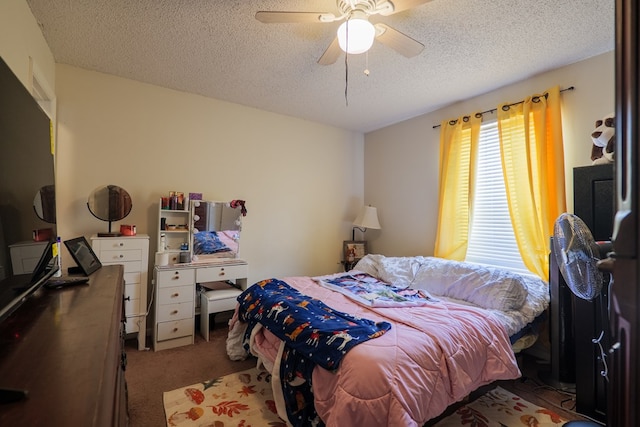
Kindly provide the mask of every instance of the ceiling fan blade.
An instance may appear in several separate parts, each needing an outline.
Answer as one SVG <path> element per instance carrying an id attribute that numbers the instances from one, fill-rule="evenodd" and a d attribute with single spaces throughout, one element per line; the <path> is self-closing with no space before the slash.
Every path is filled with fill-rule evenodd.
<path id="1" fill-rule="evenodd" d="M 321 65 L 330 65 L 336 62 L 336 61 L 342 52 L 342 50 L 339 45 L 338 38 L 336 37 L 322 55 L 317 62 Z"/>
<path id="2" fill-rule="evenodd" d="M 381 11 L 380 14 L 386 16 L 406 10 L 420 6 L 432 0 L 388 0 L 388 3 L 391 3 L 392 8 L 388 8 Z"/>
<path id="3" fill-rule="evenodd" d="M 255 16 L 257 20 L 263 23 L 317 23 L 332 22 L 337 19 L 332 13 L 312 12 L 294 12 L 262 11 L 258 11 Z"/>
<path id="4" fill-rule="evenodd" d="M 375 39 L 392 48 L 404 56 L 409 58 L 418 55 L 424 48 L 423 44 L 383 23 L 377 23 L 375 26 L 378 33 Z"/>

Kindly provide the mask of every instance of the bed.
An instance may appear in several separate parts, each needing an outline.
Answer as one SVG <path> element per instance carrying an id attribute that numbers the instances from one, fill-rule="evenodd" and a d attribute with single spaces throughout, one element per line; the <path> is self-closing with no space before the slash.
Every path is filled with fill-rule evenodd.
<path id="1" fill-rule="evenodd" d="M 366 255 L 350 272 L 316 277 L 292 277 L 262 281 L 252 286 L 238 298 L 239 304 L 230 323 L 226 350 L 231 359 L 245 359 L 249 353 L 256 356 L 259 364 L 270 372 L 278 414 L 292 425 L 365 426 L 421 426 L 479 387 L 495 381 L 518 378 L 520 373 L 515 356 L 519 342 L 525 339 L 529 346 L 535 334 L 531 327 L 547 308 L 550 299 L 546 283 L 532 276 L 518 275 L 504 270 L 428 257 L 385 257 L 381 255 Z M 306 328 L 297 341 L 290 340 L 294 325 L 286 325 L 287 313 L 302 311 L 306 316 L 308 300 L 296 305 L 306 307 L 300 311 L 290 303 L 306 297 L 321 310 L 347 313 L 349 325 L 361 319 L 377 331 L 346 350 L 337 364 L 323 367 L 317 342 L 332 341 L 332 330 L 318 340 L 317 329 L 304 318 L 301 325 Z M 354 290 L 354 281 L 366 283 L 364 290 Z M 279 296 L 280 288 L 296 295 Z M 291 353 L 298 354 L 302 360 L 291 361 Z M 285 323 L 275 326 L 270 322 L 278 318 Z M 314 344 L 305 350 L 305 342 Z"/>

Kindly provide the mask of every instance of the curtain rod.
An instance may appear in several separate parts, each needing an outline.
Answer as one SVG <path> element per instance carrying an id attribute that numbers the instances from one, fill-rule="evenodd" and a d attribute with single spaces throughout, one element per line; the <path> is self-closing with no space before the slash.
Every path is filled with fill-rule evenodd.
<path id="1" fill-rule="evenodd" d="M 498 108 L 495 108 L 487 110 L 475 114 L 478 115 L 482 116 L 485 114 L 489 113 L 493 113 L 498 110 L 496 109 Z M 525 100 L 517 102 L 511 104 L 507 104 L 504 106 L 509 107 L 514 106 L 525 102 L 523 101 Z M 574 86 L 570 86 L 569 88 L 563 89 L 560 90 L 560 93 L 567 91 L 574 90 L 575 88 Z M 439 124 L 433 126 L 433 129 L 435 129 L 442 126 Z M 547 94 L 545 93 L 544 95 L 546 99 Z M 534 99 L 536 98 L 535 96 Z"/>

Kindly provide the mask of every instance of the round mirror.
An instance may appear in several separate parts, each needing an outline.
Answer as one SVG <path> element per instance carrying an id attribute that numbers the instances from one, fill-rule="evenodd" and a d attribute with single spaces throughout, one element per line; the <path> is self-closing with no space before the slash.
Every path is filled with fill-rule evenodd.
<path id="1" fill-rule="evenodd" d="M 56 223 L 55 185 L 46 185 L 39 189 L 34 198 L 33 207 L 36 214 L 41 220 L 52 224 Z"/>
<path id="2" fill-rule="evenodd" d="M 124 189 L 115 185 L 107 185 L 96 188 L 89 196 L 87 204 L 89 210 L 96 218 L 109 222 L 109 235 L 112 235 L 111 230 L 111 222 L 118 221 L 126 217 L 130 212 L 132 208 L 132 202 L 129 193 Z"/>

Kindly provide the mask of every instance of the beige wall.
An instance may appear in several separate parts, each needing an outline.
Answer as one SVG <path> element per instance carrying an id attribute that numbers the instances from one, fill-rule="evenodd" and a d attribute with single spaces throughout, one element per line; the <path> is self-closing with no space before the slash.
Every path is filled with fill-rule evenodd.
<path id="1" fill-rule="evenodd" d="M 595 121 L 615 109 L 614 51 L 539 75 L 518 83 L 382 129 L 365 135 L 365 202 L 377 207 L 382 229 L 366 231 L 371 251 L 391 256 L 432 255 L 435 242 L 438 199 L 438 180 L 439 130 L 432 127 L 444 120 L 494 108 L 505 102 L 516 102 L 556 85 L 562 88 L 574 86 L 575 90 L 562 93 L 563 132 L 564 137 L 567 203 L 569 213 L 573 208 L 572 168 L 591 164 L 590 156 L 592 143 L 590 137 Z"/>
<path id="2" fill-rule="evenodd" d="M 55 76 L 55 65 L 52 53 L 46 43 L 38 25 L 26 2 L 22 0 L 6 0 L 0 2 L 0 55 L 27 88 L 31 91 L 32 75 L 35 71 L 38 78 L 47 91 L 54 92 Z"/>
<path id="3" fill-rule="evenodd" d="M 108 225 L 92 216 L 86 206 L 87 197 L 98 185 L 115 184 L 126 189 L 132 196 L 133 208 L 129 216 L 117 224 L 136 224 L 138 233 L 150 234 L 152 254 L 157 246 L 158 198 L 170 191 L 201 192 L 205 198 L 215 200 L 243 199 L 247 201 L 248 216 L 244 219 L 240 255 L 249 261 L 250 283 L 263 278 L 291 275 L 312 275 L 338 271 L 342 241 L 350 236 L 350 224 L 363 202 L 363 135 L 302 120 L 59 64 L 56 70 L 58 110 L 58 197 L 59 233 L 65 238 L 105 231 Z"/>

